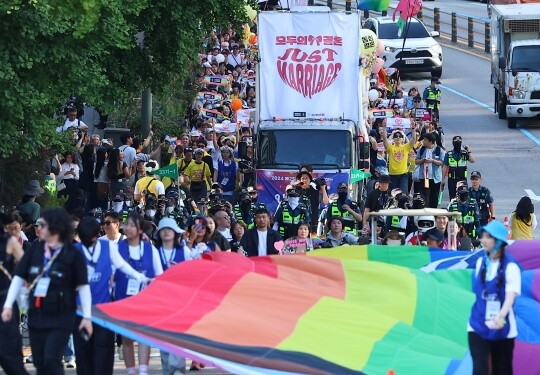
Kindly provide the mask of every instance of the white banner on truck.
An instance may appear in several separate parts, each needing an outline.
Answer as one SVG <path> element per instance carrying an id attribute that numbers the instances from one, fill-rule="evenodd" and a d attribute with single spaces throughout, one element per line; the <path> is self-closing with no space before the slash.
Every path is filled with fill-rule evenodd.
<path id="1" fill-rule="evenodd" d="M 359 65 L 359 18 L 357 14 L 349 14 L 328 12 L 324 13 L 283 13 L 261 12 L 259 16 L 260 80 L 260 120 L 276 118 L 336 118 L 343 117 L 358 122 L 360 101 L 358 86 L 360 70 Z"/>

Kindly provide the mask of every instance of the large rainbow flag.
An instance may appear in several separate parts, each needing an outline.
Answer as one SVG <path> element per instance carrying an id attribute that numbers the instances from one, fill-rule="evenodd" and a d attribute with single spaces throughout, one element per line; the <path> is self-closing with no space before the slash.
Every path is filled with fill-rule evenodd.
<path id="1" fill-rule="evenodd" d="M 236 374 L 389 374 L 472 374 L 472 362 L 468 351 L 466 326 L 474 297 L 471 291 L 471 270 L 482 256 L 482 252 L 450 252 L 418 247 L 356 246 L 313 251 L 305 255 L 295 255 L 246 258 L 230 253 L 211 253 L 207 259 L 182 263 L 167 271 L 138 295 L 118 302 L 95 306 L 93 321 L 127 336 L 174 353 L 217 366 Z M 523 269 L 522 293 L 515 305 L 519 333 L 514 356 L 515 373 L 522 375 L 540 374 L 540 361 L 529 360 L 540 356 L 540 273 L 540 241 L 517 241 L 508 248 Z"/>

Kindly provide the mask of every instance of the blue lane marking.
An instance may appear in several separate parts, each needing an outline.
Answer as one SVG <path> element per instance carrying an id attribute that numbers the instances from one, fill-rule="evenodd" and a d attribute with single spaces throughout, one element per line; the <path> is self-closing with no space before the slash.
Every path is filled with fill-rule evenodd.
<path id="1" fill-rule="evenodd" d="M 480 106 L 493 112 L 494 108 L 491 106 L 484 103 L 465 94 L 461 92 L 444 85 L 440 84 L 439 87 L 461 97 L 474 103 Z M 527 130 L 520 127 L 518 130 L 536 144 L 540 147 L 540 139 L 539 139 Z M 431 80 L 423 80 L 427 83 L 431 84 Z"/>

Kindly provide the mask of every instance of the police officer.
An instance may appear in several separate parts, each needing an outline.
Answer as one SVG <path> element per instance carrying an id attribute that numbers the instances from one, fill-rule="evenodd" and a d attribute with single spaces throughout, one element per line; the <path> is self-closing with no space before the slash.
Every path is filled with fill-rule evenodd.
<path id="1" fill-rule="evenodd" d="M 88 282 L 90 286 L 93 304 L 106 303 L 111 301 L 110 286 L 113 268 L 142 283 L 147 281 L 146 277 L 132 268 L 119 254 L 117 244 L 112 241 L 98 239 L 101 230 L 100 224 L 90 217 L 86 217 L 78 224 L 77 231 L 81 242 L 75 245 L 85 259 L 88 277 Z M 87 340 L 79 335 L 74 334 L 74 343 L 76 355 L 77 375 L 112 375 L 114 366 L 115 334 L 96 324 L 92 337 Z M 77 316 L 77 325 L 81 319 Z"/>
<path id="2" fill-rule="evenodd" d="M 63 209 L 56 208 L 44 211 L 38 222 L 40 229 L 40 241 L 34 242 L 31 248 L 25 253 L 17 267 L 7 295 L 2 316 L 4 322 L 10 321 L 13 315 L 12 307 L 25 281 L 29 283 L 29 298 L 28 321 L 30 342 L 34 364 L 39 374 L 64 374 L 62 356 L 76 321 L 76 295 L 78 291 L 83 317 L 78 327 L 79 331 L 86 336 L 91 336 L 93 328 L 91 321 L 91 295 L 84 256 L 72 245 L 73 231 L 71 216 Z"/>
<path id="3" fill-rule="evenodd" d="M 265 209 L 267 208 L 265 203 L 263 202 L 259 202 L 258 199 L 258 191 L 253 187 L 248 185 L 247 189 L 247 193 L 248 193 L 252 203 L 252 207 L 253 213 L 253 215 L 255 211 L 259 209 Z"/>
<path id="4" fill-rule="evenodd" d="M 346 182 L 340 182 L 337 187 L 338 197 L 336 201 L 331 203 L 327 211 L 326 222 L 330 223 L 333 217 L 342 217 L 344 225 L 343 230 L 345 232 L 351 232 L 354 236 L 358 236 L 357 222 L 362 222 L 362 216 L 360 213 L 360 209 L 357 202 L 350 200 L 348 196 L 348 187 Z"/>
<path id="5" fill-rule="evenodd" d="M 241 193 L 239 197 L 239 203 L 234 206 L 233 210 L 234 216 L 236 221 L 244 223 L 248 229 L 255 227 L 254 215 L 254 211 L 253 207 L 252 202 L 248 193 Z"/>
<path id="6" fill-rule="evenodd" d="M 310 222 L 310 219 L 307 207 L 300 202 L 300 192 L 296 186 L 288 185 L 286 188 L 287 200 L 282 201 L 278 207 L 275 216 L 275 221 L 273 229 L 278 231 L 283 238 L 286 239 L 297 235 L 298 223 L 301 221 Z"/>
<path id="7" fill-rule="evenodd" d="M 480 218 L 477 204 L 475 199 L 470 196 L 468 187 L 465 183 L 459 182 L 457 189 L 457 197 L 451 200 L 448 206 L 448 211 L 453 212 L 461 212 L 461 217 L 457 219 L 457 223 L 462 225 L 470 239 L 476 239 L 478 236 L 478 231 L 480 228 Z"/>
<path id="8" fill-rule="evenodd" d="M 0 322 L 0 366 L 7 375 L 27 375 L 28 373 L 25 369 L 23 364 L 22 345 L 22 337 L 19 330 L 17 318 L 6 322 Z M 4 231 L 3 225 L 0 225 L 0 301 L 3 305 L 5 301 L 15 267 L 15 263 L 20 261 L 24 253 L 21 244 L 13 237 Z M 14 317 L 19 317 L 19 310 L 17 304 L 12 308 Z"/>
<path id="9" fill-rule="evenodd" d="M 426 107 L 431 110 L 432 116 L 437 120 L 439 119 L 439 115 L 441 94 L 441 90 L 435 86 L 438 84 L 440 84 L 439 77 L 432 77 L 430 86 L 429 86 L 424 90 L 422 98 L 426 104 Z"/>
<path id="10" fill-rule="evenodd" d="M 475 159 L 468 145 L 462 148 L 462 136 L 454 136 L 452 141 L 453 149 L 447 152 L 444 159 L 444 165 L 443 176 L 448 176 L 447 185 L 448 187 L 449 197 L 452 198 L 456 196 L 456 187 L 458 182 L 467 179 L 467 162 L 475 163 Z"/>
<path id="11" fill-rule="evenodd" d="M 469 189 L 470 196 L 476 200 L 479 210 L 480 218 L 480 222 L 481 226 L 485 226 L 490 221 L 495 219 L 495 212 L 494 199 L 491 194 L 490 190 L 486 187 L 481 185 L 481 173 L 478 171 L 473 171 L 470 176 L 471 184 L 472 185 Z"/>

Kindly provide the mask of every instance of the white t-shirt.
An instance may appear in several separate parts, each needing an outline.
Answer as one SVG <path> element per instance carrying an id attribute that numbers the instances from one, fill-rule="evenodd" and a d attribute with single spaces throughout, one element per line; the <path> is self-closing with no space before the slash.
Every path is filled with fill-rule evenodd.
<path id="1" fill-rule="evenodd" d="M 505 273 L 505 293 L 514 292 L 519 296 L 521 293 L 521 272 L 517 264 L 512 262 L 507 265 Z M 517 327 L 514 309 L 511 308 L 508 315 L 509 331 L 507 338 L 513 338 L 517 337 Z M 486 281 L 493 281 L 497 276 L 500 264 L 499 260 L 492 260 L 489 274 L 486 274 Z M 478 276 L 483 262 L 483 258 L 478 259 L 476 264 L 475 275 Z M 473 328 L 468 323 L 468 332 L 474 332 Z"/>
<path id="2" fill-rule="evenodd" d="M 227 228 L 223 231 L 218 230 L 218 232 L 224 236 L 227 240 L 228 241 L 232 241 L 232 235 L 229 228 Z"/>
<path id="3" fill-rule="evenodd" d="M 257 229 L 258 235 L 258 256 L 266 256 L 267 254 L 267 237 L 268 231 L 261 231 Z"/>
<path id="4" fill-rule="evenodd" d="M 124 154 L 124 160 L 129 168 L 131 168 L 132 162 L 135 160 L 136 156 L 136 150 L 132 147 L 127 145 L 123 145 L 119 147 L 119 150 L 123 152 Z"/>
<path id="5" fill-rule="evenodd" d="M 155 276 L 161 275 L 163 272 L 163 270 L 158 250 L 152 244 L 152 259 Z M 141 257 L 141 252 L 144 248 L 144 244 L 142 240 L 139 246 L 129 246 L 129 255 L 131 259 L 135 260 L 139 260 Z"/>
<path id="6" fill-rule="evenodd" d="M 119 234 L 121 235 L 115 240 L 111 240 L 106 236 L 108 235 L 104 235 L 98 238 L 101 240 L 107 240 L 113 243 L 118 244 L 118 243 L 126 238 L 123 234 Z"/>
<path id="7" fill-rule="evenodd" d="M 74 127 L 76 128 L 81 125 L 86 125 L 84 122 L 77 119 L 73 120 L 75 121 L 70 121 L 68 117 L 63 125 L 56 128 L 57 133 L 58 132 L 64 132 L 68 130 L 69 128 Z"/>
<path id="8" fill-rule="evenodd" d="M 62 166 L 60 173 L 61 178 L 65 180 L 70 179 L 78 180 L 79 178 L 79 167 L 77 164 L 73 163 L 71 164 L 63 163 Z M 72 170 L 73 168 L 74 175 L 70 174 L 66 175 L 66 173 Z"/>
<path id="9" fill-rule="evenodd" d="M 235 57 L 232 53 L 228 55 L 227 64 L 229 65 L 233 65 L 231 66 L 235 67 L 238 65 L 243 65 L 244 63 L 244 56 L 242 56 L 239 52 Z"/>

